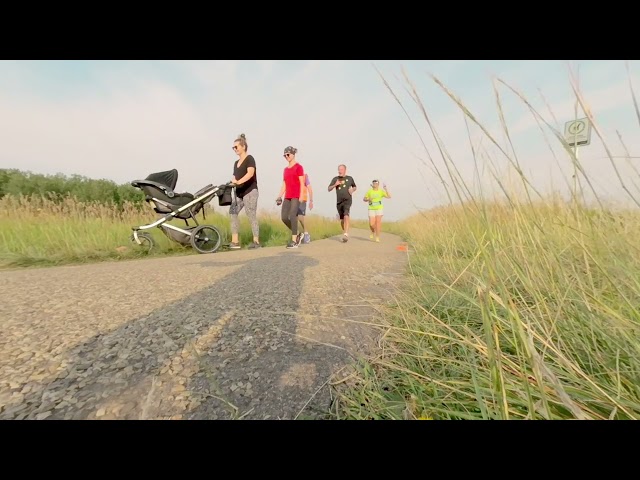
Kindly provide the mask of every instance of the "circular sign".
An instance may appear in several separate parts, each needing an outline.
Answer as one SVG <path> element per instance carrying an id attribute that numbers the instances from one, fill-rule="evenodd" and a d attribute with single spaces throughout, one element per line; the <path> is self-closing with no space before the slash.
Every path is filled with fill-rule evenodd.
<path id="1" fill-rule="evenodd" d="M 585 130 L 586 126 L 584 121 L 577 121 L 575 122 L 569 126 L 568 130 L 570 134 L 576 135 L 581 133 Z"/>

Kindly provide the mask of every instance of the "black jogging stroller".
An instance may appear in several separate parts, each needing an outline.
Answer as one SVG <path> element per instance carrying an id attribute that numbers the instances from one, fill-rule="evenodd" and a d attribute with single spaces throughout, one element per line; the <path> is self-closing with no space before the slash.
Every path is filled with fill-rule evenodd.
<path id="1" fill-rule="evenodd" d="M 204 206 L 217 196 L 220 206 L 227 206 L 232 204 L 232 191 L 234 187 L 232 183 L 228 183 L 217 186 L 210 184 L 204 187 L 193 194 L 186 192 L 177 194 L 175 190 L 178 178 L 177 168 L 166 171 L 151 174 L 145 179 L 131 182 L 132 186 L 141 190 L 145 195 L 145 201 L 151 204 L 156 213 L 163 215 L 160 219 L 150 224 L 132 227 L 133 232 L 130 239 L 150 252 L 154 245 L 153 237 L 148 233 L 140 231 L 158 227 L 171 240 L 185 246 L 191 245 L 196 251 L 202 254 L 216 252 L 220 247 L 222 240 L 222 236 L 219 229 L 212 225 L 199 224 L 195 216 L 201 212 L 205 220 Z M 175 218 L 185 220 L 186 228 L 181 228 L 168 222 Z M 194 222 L 195 226 L 189 225 L 189 219 Z"/>

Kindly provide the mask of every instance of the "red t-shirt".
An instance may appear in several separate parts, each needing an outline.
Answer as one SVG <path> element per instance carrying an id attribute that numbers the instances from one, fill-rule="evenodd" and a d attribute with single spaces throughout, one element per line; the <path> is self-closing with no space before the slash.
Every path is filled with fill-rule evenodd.
<path id="1" fill-rule="evenodd" d="M 297 163 L 292 167 L 285 167 L 283 175 L 283 179 L 285 183 L 285 194 L 284 198 L 289 199 L 300 198 L 301 193 L 300 176 L 304 176 L 304 170 L 301 164 Z"/>

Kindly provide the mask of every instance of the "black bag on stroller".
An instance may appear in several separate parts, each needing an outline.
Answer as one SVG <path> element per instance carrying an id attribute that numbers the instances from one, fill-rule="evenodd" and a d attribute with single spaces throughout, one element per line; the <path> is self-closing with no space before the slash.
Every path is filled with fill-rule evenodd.
<path id="1" fill-rule="evenodd" d="M 221 206 L 230 206 L 232 203 L 232 193 L 233 187 L 229 186 L 225 186 L 220 189 L 218 193 L 218 198 L 220 207 Z"/>

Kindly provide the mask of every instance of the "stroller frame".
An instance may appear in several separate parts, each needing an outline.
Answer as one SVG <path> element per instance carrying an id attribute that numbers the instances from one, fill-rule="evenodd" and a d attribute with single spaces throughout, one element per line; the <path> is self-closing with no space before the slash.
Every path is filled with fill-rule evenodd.
<path id="1" fill-rule="evenodd" d="M 139 245 L 144 246 L 150 251 L 154 245 L 153 236 L 143 231 L 158 228 L 171 240 L 186 246 L 190 244 L 199 253 L 213 253 L 219 249 L 222 239 L 220 230 L 212 225 L 201 225 L 196 218 L 197 213 L 201 210 L 205 220 L 204 206 L 216 196 L 221 197 L 227 188 L 235 188 L 234 184 L 230 182 L 216 186 L 208 185 L 194 194 L 187 193 L 177 194 L 174 190 L 179 172 L 175 169 L 168 171 L 149 175 L 148 179 L 132 181 L 131 185 L 145 192 L 145 201 L 154 205 L 154 211 L 164 216 L 149 224 L 132 227 L 131 240 Z M 186 225 L 186 229 L 167 223 L 174 218 L 183 219 Z M 175 198 L 184 204 L 178 207 L 157 196 L 163 196 L 169 199 Z M 216 237 L 212 245 L 206 245 L 212 236 Z M 189 219 L 194 220 L 195 228 L 189 224 Z M 155 181 L 164 176 L 165 180 L 161 181 Z M 207 229 L 210 233 L 206 234 Z"/>

